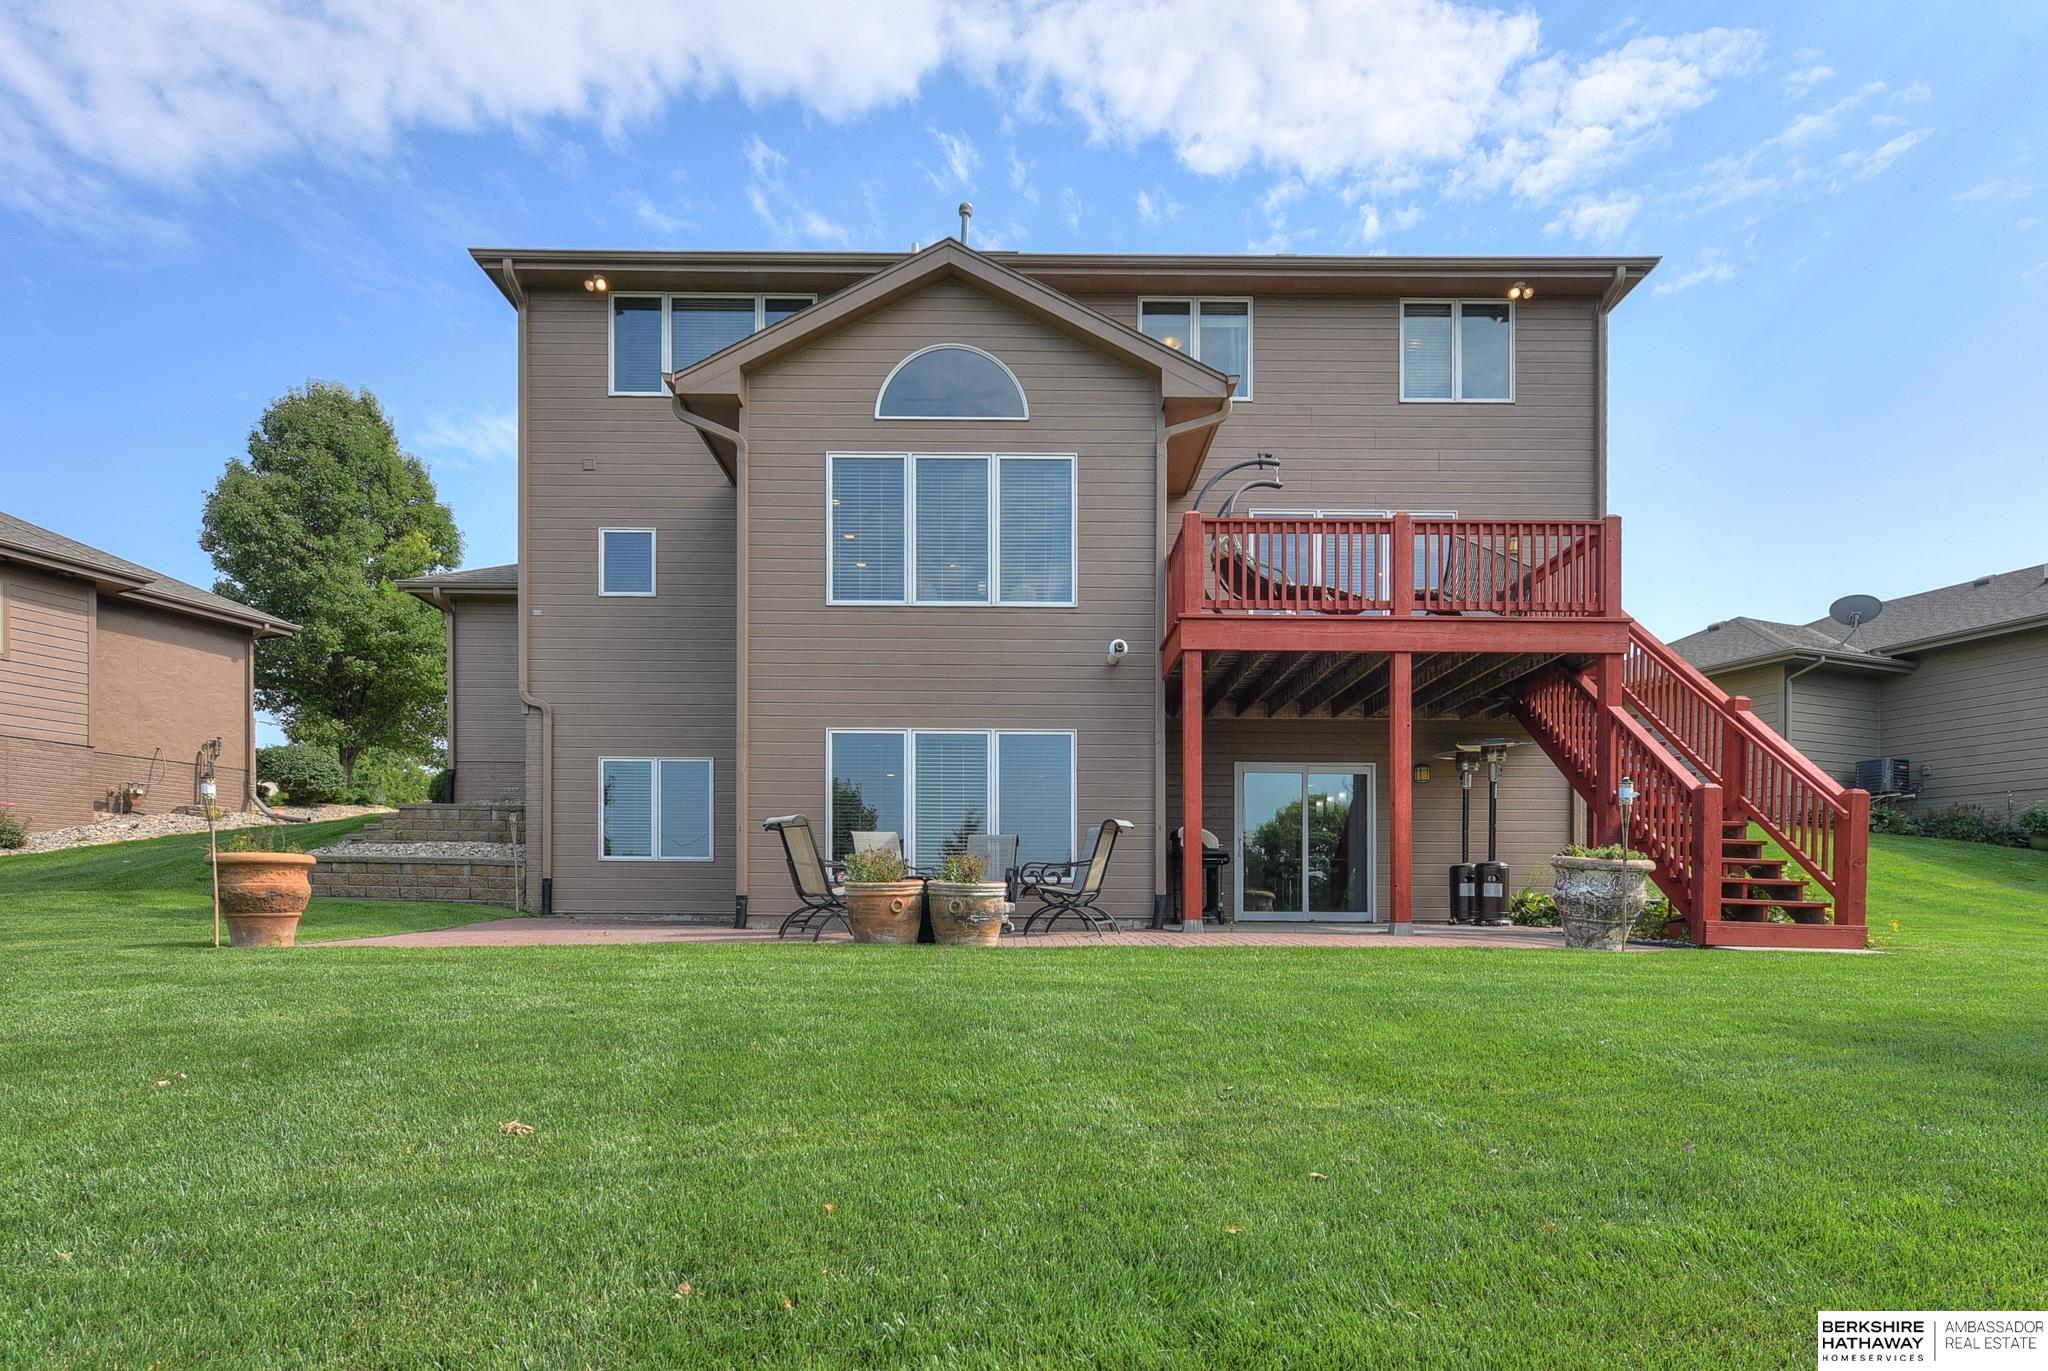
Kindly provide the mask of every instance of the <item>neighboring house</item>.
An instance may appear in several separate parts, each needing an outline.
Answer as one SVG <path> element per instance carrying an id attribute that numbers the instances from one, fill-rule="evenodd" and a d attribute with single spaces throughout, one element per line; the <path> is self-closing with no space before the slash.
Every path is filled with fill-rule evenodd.
<path id="1" fill-rule="evenodd" d="M 1887 601 L 1877 619 L 1854 630 L 1827 617 L 1801 626 L 1740 617 L 1724 620 L 1671 645 L 1727 692 L 1751 697 L 1755 712 L 1839 780 L 1854 783 L 1858 762 L 1894 756 L 1911 765 L 1911 793 L 1924 810 L 1968 803 L 2006 821 L 2031 802 L 2048 800 L 2048 568 L 2039 565 Z"/>
<path id="2" fill-rule="evenodd" d="M 35 829 L 77 825 L 108 811 L 159 813 L 197 803 L 205 749 L 218 738 L 217 803 L 244 808 L 252 796 L 255 727 L 252 703 L 255 640 L 291 634 L 296 626 L 5 514 L 0 514 L 0 796 L 28 813 Z"/>
<path id="3" fill-rule="evenodd" d="M 532 905 L 562 913 L 781 914 L 791 898 L 782 851 L 763 820 L 802 812 L 835 854 L 859 828 L 896 829 L 923 864 L 972 827 L 1018 833 L 1027 861 L 1079 856 L 1105 816 L 1134 823 L 1112 864 L 1107 905 L 1142 922 L 1169 890 L 1169 834 L 1211 828 L 1233 851 L 1222 898 L 1245 918 L 1361 923 L 1447 918 L 1447 867 L 1459 858 L 1458 741 L 1502 736 L 1540 743 L 1510 754 L 1499 833 L 1516 884 L 1547 882 L 1546 859 L 1577 834 L 1616 837 L 1618 765 L 1635 768 L 1637 838 L 1655 844 L 1673 898 L 1720 941 L 1720 798 L 1625 719 L 1623 664 L 1652 650 L 1621 608 L 1620 522 L 1606 516 L 1606 316 L 1655 265 L 1646 258 L 1449 259 L 980 254 L 951 239 L 917 253 L 474 251 L 518 315 L 520 560 L 510 607 L 504 569 L 421 578 L 407 587 L 451 612 L 458 793 L 507 795 L 513 700 L 520 709 Z M 1277 456 L 1284 489 L 1248 492 L 1228 525 L 1193 511 L 1206 483 L 1260 451 Z M 1859 838 L 1818 859 L 1860 923 Z M 1212 515 L 1250 471 L 1225 477 L 1201 511 Z M 1832 791 L 1804 812 L 1847 815 Z M 1484 856 L 1484 779 L 1473 841 Z"/>
<path id="4" fill-rule="evenodd" d="M 400 587 L 441 608 L 446 620 L 448 699 L 448 765 L 452 781 L 452 799 L 457 802 L 524 801 L 526 790 L 526 726 L 518 686 L 518 569 L 515 564 L 445 573 L 399 582 Z"/>

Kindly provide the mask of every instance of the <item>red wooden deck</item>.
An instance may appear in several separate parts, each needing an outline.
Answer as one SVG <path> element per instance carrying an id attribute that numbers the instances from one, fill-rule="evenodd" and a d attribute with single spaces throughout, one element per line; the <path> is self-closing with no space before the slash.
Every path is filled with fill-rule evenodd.
<path id="1" fill-rule="evenodd" d="M 1407 926 L 1413 919 L 1412 747 L 1417 704 L 1474 718 L 1511 711 L 1588 802 L 1596 844 L 1622 839 L 1616 790 L 1625 775 L 1640 793 L 1629 820 L 1629 843 L 1657 861 L 1657 881 L 1703 945 L 1863 946 L 1868 795 L 1836 783 L 1750 713 L 1747 700 L 1726 695 L 1628 617 L 1622 606 L 1620 520 L 1216 518 L 1187 513 L 1167 564 L 1167 615 L 1160 662 L 1170 709 L 1181 717 L 1182 825 L 1188 833 L 1202 830 L 1202 720 L 1224 706 L 1387 718 L 1389 730 L 1390 922 Z M 1200 847 L 1188 847 L 1181 888 L 1201 889 Z"/>

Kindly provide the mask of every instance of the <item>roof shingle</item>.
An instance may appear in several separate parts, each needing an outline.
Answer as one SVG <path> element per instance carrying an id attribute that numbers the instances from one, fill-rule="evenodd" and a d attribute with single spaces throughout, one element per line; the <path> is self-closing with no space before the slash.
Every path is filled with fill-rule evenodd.
<path id="1" fill-rule="evenodd" d="M 266 614 L 238 601 L 202 589 L 0 511 L 0 557 L 11 549 L 33 558 L 46 559 L 74 567 L 89 575 L 95 572 L 117 580 L 141 582 L 131 593 L 159 601 L 174 609 L 182 608 L 203 616 L 223 617 L 258 628 L 270 628 L 283 632 L 294 632 L 298 626 Z"/>

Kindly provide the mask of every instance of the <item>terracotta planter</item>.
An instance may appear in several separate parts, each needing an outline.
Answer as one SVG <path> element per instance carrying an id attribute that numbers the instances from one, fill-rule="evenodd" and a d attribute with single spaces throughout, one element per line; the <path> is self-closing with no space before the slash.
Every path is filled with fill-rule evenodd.
<path id="1" fill-rule="evenodd" d="M 921 918 L 924 883 L 916 879 L 892 882 L 870 883 L 848 882 L 845 888 L 848 919 L 854 941 L 860 943 L 916 943 Z"/>
<path id="2" fill-rule="evenodd" d="M 2029 844 L 2032 849 L 2042 851 L 2048 851 L 2048 832 L 2030 834 Z"/>
<path id="3" fill-rule="evenodd" d="M 941 944 L 964 944 L 995 945 L 999 941 L 1004 921 L 1011 909 L 1004 883 L 953 883 L 933 880 L 927 889 L 935 941 Z"/>
<path id="4" fill-rule="evenodd" d="M 297 926 L 311 897 L 310 872 L 318 859 L 308 853 L 220 852 L 216 857 L 222 913 L 228 925 L 233 947 L 291 947 L 295 942 Z"/>
<path id="5" fill-rule="evenodd" d="M 1554 892 L 1567 947 L 1620 950 L 1647 903 L 1647 881 L 1655 866 L 1650 861 L 1626 861 L 1560 856 L 1550 859 L 1555 875 Z"/>

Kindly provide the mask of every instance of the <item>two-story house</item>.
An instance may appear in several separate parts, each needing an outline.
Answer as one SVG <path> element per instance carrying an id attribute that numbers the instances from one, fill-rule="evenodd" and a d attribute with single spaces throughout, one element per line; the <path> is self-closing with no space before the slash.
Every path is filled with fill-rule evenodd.
<path id="1" fill-rule="evenodd" d="M 1389 924 L 1449 916 L 1448 866 L 1460 858 L 1460 742 L 1512 740 L 1502 784 L 1498 842 L 1517 883 L 1546 881 L 1545 859 L 1575 837 L 1617 837 L 1622 776 L 1639 792 L 1630 822 L 1701 941 L 1861 941 L 1861 854 L 1849 798 L 1660 649 L 1622 610 L 1620 522 L 1606 515 L 1606 318 L 1655 265 L 1652 259 L 1444 259 L 982 254 L 951 240 L 912 254 L 476 250 L 519 319 L 519 565 L 416 583 L 452 613 L 457 797 L 526 799 L 532 905 L 563 913 L 781 914 L 789 883 L 767 816 L 803 812 L 837 853 L 855 828 L 895 829 L 922 863 L 974 828 L 1020 835 L 1025 860 L 1065 858 L 1103 817 L 1130 820 L 1105 902 L 1126 921 L 1146 921 L 1177 878 L 1199 890 L 1201 843 L 1169 874 L 1170 834 L 1212 830 L 1231 854 L 1221 897 L 1239 919 Z M 1790 877 L 1761 899 L 1753 818 L 1825 888 L 1811 901 Z M 1742 774 L 1797 773 L 1783 801 L 1747 795 Z M 1260 453 L 1279 466 L 1231 472 Z"/>

